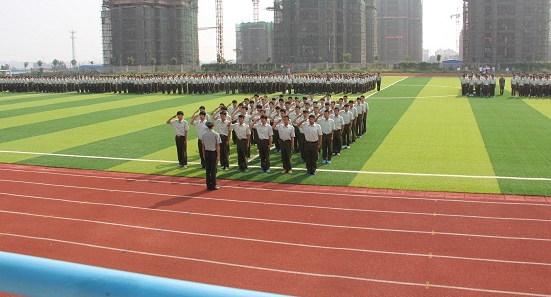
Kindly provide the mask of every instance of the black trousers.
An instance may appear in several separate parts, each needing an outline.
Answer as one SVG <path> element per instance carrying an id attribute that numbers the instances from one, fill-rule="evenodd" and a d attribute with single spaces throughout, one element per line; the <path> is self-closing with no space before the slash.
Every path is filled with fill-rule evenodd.
<path id="1" fill-rule="evenodd" d="M 205 163 L 205 156 L 203 155 L 202 144 L 202 140 L 198 140 L 198 144 L 199 154 L 201 162 L 201 166 L 204 168 L 206 166 Z"/>
<path id="2" fill-rule="evenodd" d="M 306 160 L 304 152 L 305 144 L 305 137 L 304 133 L 300 133 L 300 131 L 298 136 L 299 140 L 299 150 L 301 154 L 301 159 Z"/>
<path id="3" fill-rule="evenodd" d="M 300 131 L 298 127 L 296 126 L 294 126 L 295 132 L 294 145 L 294 149 L 295 153 L 298 153 L 300 150 L 299 142 L 300 138 Z"/>
<path id="4" fill-rule="evenodd" d="M 175 136 L 175 140 L 177 149 L 177 155 L 179 163 L 179 165 L 187 165 L 187 144 L 185 140 L 185 136 Z"/>
<path id="5" fill-rule="evenodd" d="M 342 144 L 342 139 L 341 130 L 335 130 L 333 133 L 333 152 L 335 153 L 339 153 L 341 152 Z"/>
<path id="6" fill-rule="evenodd" d="M 346 124 L 344 125 L 343 136 L 343 145 L 349 146 L 350 144 L 350 124 Z"/>
<path id="7" fill-rule="evenodd" d="M 244 170 L 248 168 L 248 152 L 247 139 L 238 139 L 237 144 L 238 164 L 240 170 Z"/>
<path id="8" fill-rule="evenodd" d="M 323 134 L 322 139 L 321 150 L 322 148 L 322 156 L 323 160 L 328 160 L 330 161 L 332 157 L 332 145 L 331 134 Z"/>
<path id="9" fill-rule="evenodd" d="M 257 146 L 259 154 L 259 158 L 261 162 L 261 168 L 264 170 L 270 169 L 270 155 L 269 140 L 267 139 L 258 139 L 257 142 Z"/>
<path id="10" fill-rule="evenodd" d="M 273 130 L 273 143 L 274 141 L 276 151 L 280 151 L 281 150 L 280 146 L 279 137 L 279 131 L 275 130 L 274 132 Z"/>
<path id="11" fill-rule="evenodd" d="M 377 91 L 380 91 L 381 83 L 381 81 L 377 81 L 376 85 L 377 83 Z"/>
<path id="12" fill-rule="evenodd" d="M 363 121 L 362 128 L 362 133 L 361 133 L 362 135 L 366 133 L 367 129 L 366 130 L 367 118 L 368 113 L 366 112 L 364 112 L 362 120 Z"/>
<path id="13" fill-rule="evenodd" d="M 228 139 L 229 137 L 224 135 L 220 135 L 221 139 L 220 150 L 220 165 L 223 167 L 229 167 L 229 144 Z"/>
<path id="14" fill-rule="evenodd" d="M 305 146 L 304 151 L 306 162 L 306 167 L 308 172 L 314 174 L 317 168 L 317 161 L 319 156 L 318 149 L 318 142 L 306 142 L 305 140 Z"/>
<path id="15" fill-rule="evenodd" d="M 217 162 L 216 161 L 217 155 L 216 151 L 205 151 L 205 157 L 206 177 L 206 181 L 207 189 L 212 190 L 216 187 Z"/>
<path id="16" fill-rule="evenodd" d="M 355 133 L 357 136 L 361 136 L 363 128 L 362 129 L 363 122 L 363 118 L 364 114 L 359 114 L 357 119 L 356 122 L 356 129 Z"/>
<path id="17" fill-rule="evenodd" d="M 291 163 L 291 158 L 292 154 L 291 147 L 291 140 L 281 140 L 280 138 L 279 143 L 280 143 L 281 155 L 283 166 L 282 166 L 284 170 L 292 170 Z"/>

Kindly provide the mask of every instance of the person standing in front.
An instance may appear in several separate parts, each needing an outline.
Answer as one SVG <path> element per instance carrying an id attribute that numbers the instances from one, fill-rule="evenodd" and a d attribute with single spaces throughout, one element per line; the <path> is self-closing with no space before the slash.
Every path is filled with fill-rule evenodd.
<path id="1" fill-rule="evenodd" d="M 238 166 L 240 171 L 247 172 L 248 170 L 248 153 L 250 145 L 250 141 L 251 133 L 250 127 L 245 122 L 245 117 L 243 114 L 239 114 L 238 119 L 238 123 L 236 123 L 231 125 L 231 131 L 236 135 L 237 141 Z"/>
<path id="2" fill-rule="evenodd" d="M 221 170 L 229 170 L 229 149 L 230 129 L 231 121 L 227 119 L 227 112 L 223 109 L 218 116 L 214 116 L 214 124 L 217 131 L 220 135 L 222 142 L 220 146 L 220 160 Z"/>
<path id="3" fill-rule="evenodd" d="M 166 124 L 171 124 L 176 134 L 175 139 L 177 150 L 177 155 L 179 163 L 179 167 L 187 168 L 187 133 L 189 130 L 189 126 L 187 121 L 183 119 L 184 114 L 183 111 L 177 111 L 177 114 L 172 117 L 166 121 Z M 179 119 L 174 119 L 177 117 Z"/>
<path id="4" fill-rule="evenodd" d="M 205 160 L 204 155 L 202 149 L 203 144 L 202 143 L 202 136 L 208 129 L 206 126 L 206 113 L 202 110 L 197 116 L 198 109 L 193 115 L 191 119 L 191 123 L 194 127 L 195 126 L 198 139 L 198 149 L 200 157 L 201 163 L 202 168 L 205 169 Z M 199 117 L 197 120 L 198 115 Z"/>
<path id="5" fill-rule="evenodd" d="M 260 117 L 260 123 L 257 123 L 258 119 L 252 123 L 250 129 L 254 128 L 257 132 L 258 135 L 257 146 L 259 154 L 259 158 L 261 162 L 261 173 L 270 173 L 270 150 L 272 143 L 273 130 L 271 126 L 267 122 L 267 117 L 264 113 Z"/>
<path id="6" fill-rule="evenodd" d="M 316 175 L 317 163 L 319 151 L 321 147 L 322 133 L 321 126 L 315 122 L 316 120 L 316 115 L 310 114 L 307 119 L 305 119 L 298 123 L 298 127 L 302 127 L 305 139 L 305 143 L 304 152 L 306 160 L 307 175 Z M 309 123 L 305 124 L 306 120 Z"/>
<path id="7" fill-rule="evenodd" d="M 294 144 L 295 134 L 295 128 L 290 122 L 289 115 L 284 115 L 282 119 L 284 123 L 281 123 L 281 119 L 274 123 L 273 129 L 279 132 L 279 139 L 280 143 L 281 155 L 283 166 L 283 171 L 280 173 L 292 173 L 291 160 L 292 153 Z"/>
<path id="8" fill-rule="evenodd" d="M 208 129 L 202 136 L 202 151 L 205 158 L 206 176 L 206 180 L 207 190 L 217 190 L 220 188 L 216 183 L 217 164 L 220 158 L 220 147 L 221 141 L 220 134 L 214 131 L 213 130 L 214 123 L 212 121 L 208 121 L 204 124 Z"/>
<path id="9" fill-rule="evenodd" d="M 381 86 L 381 77 L 380 73 L 377 73 L 376 80 L 377 90 L 379 93 Z"/>

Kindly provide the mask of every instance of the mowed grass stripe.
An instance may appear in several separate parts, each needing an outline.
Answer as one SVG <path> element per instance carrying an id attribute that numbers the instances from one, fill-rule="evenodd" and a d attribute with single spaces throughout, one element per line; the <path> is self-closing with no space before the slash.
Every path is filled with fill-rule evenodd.
<path id="1" fill-rule="evenodd" d="M 551 178 L 551 139 L 549 132 L 551 128 L 551 120 L 530 106 L 520 99 L 506 99 L 502 98 L 486 99 L 471 98 L 470 103 L 474 112 L 496 174 L 502 176 L 537 177 Z M 551 186 L 549 182 L 529 181 L 498 180 L 502 193 L 509 194 L 542 195 L 551 196 Z"/>
<path id="2" fill-rule="evenodd" d="M 536 110 L 550 119 L 551 119 L 551 100 L 549 99 L 524 99 L 524 102 Z"/>
<path id="3" fill-rule="evenodd" d="M 20 125 L 27 122 L 29 119 L 29 115 L 32 115 L 41 121 L 45 121 L 73 116 L 89 113 L 92 110 L 97 111 L 110 109 L 121 101 L 128 100 L 136 101 L 135 97 L 125 97 L 106 95 L 101 96 L 95 96 L 92 98 L 81 101 L 80 100 L 63 102 L 59 103 L 42 106 L 29 107 L 7 111 L 5 113 L 5 117 L 0 118 L 0 129 L 3 129 Z"/>
<path id="4" fill-rule="evenodd" d="M 68 128 L 47 134 L 40 134 L 30 137 L 0 144 L 0 150 L 29 151 L 54 153 L 94 142 L 112 138 L 157 126 L 164 125 L 171 128 L 164 122 L 178 110 L 183 108 L 184 102 L 196 109 L 200 105 L 206 105 L 209 109 L 219 104 L 219 99 L 212 96 L 192 96 L 185 99 L 181 98 L 170 98 L 163 100 L 158 100 L 167 96 L 149 96 L 152 103 L 100 112 L 93 115 L 99 118 L 86 125 L 80 125 L 75 128 L 71 128 L 66 119 L 60 119 L 60 124 Z M 135 142 L 127 144 L 133 146 L 139 146 L 148 141 L 148 138 L 136 138 Z M 17 158 L 10 156 L 11 162 L 18 162 L 29 158 L 24 156 Z M 100 155 L 89 149 L 85 155 Z M 113 112 L 117 115 L 113 120 Z M 54 162 L 51 166 L 56 166 Z"/>
<path id="5" fill-rule="evenodd" d="M 41 97 L 37 97 L 37 100 L 33 100 L 29 101 L 27 100 L 20 102 L 13 102 L 9 104 L 0 105 L 0 112 L 2 112 L 19 109 L 50 105 L 51 104 L 62 103 L 70 101 L 82 101 L 92 99 L 97 95 L 82 96 L 75 93 L 64 93 L 62 94 L 36 94 L 36 96 L 43 96 Z"/>
<path id="6" fill-rule="evenodd" d="M 182 101 L 174 98 L 157 98 L 143 96 L 130 98 L 134 100 L 129 100 L 117 101 L 107 104 L 107 107 L 103 106 L 90 106 L 84 109 L 77 108 L 77 114 L 66 117 L 67 113 L 62 110 L 47 115 L 47 118 L 53 118 L 53 119 L 42 121 L 42 118 L 38 115 L 27 121 L 19 120 L 19 126 L 15 126 L 8 128 L 0 129 L 0 142 L 8 142 L 22 139 L 56 132 L 91 125 L 102 122 L 130 116 L 143 113 L 160 108 L 165 108 L 171 106 L 176 108 Z"/>
<path id="7" fill-rule="evenodd" d="M 0 93 L 0 109 L 4 105 L 23 103 L 27 103 L 35 101 L 40 101 L 47 100 L 53 98 L 58 98 L 62 95 L 68 95 L 76 93 Z"/>
<path id="8" fill-rule="evenodd" d="M 440 87 L 426 86 L 394 128 L 363 168 L 364 171 L 468 175 L 495 176 L 480 133 L 467 98 L 422 98 L 434 96 L 458 95 L 458 88 L 450 88 L 458 85 L 458 79 L 440 78 L 433 78 L 429 83 Z M 394 176 L 380 175 L 364 175 L 356 177 L 351 185 L 365 185 L 369 187 L 423 190 L 498 193 L 499 187 L 496 180 L 457 179 L 442 177 Z M 446 89 L 440 86 L 451 86 Z"/>

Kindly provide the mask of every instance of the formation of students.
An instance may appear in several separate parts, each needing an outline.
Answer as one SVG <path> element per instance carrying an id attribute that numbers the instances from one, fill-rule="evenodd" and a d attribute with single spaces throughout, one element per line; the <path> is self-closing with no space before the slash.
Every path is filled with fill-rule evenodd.
<path id="1" fill-rule="evenodd" d="M 318 163 L 319 154 L 323 155 L 321 164 L 330 164 L 335 156 L 339 156 L 342 149 L 347 149 L 366 133 L 369 107 L 363 95 L 349 100 L 347 95 L 334 101 L 329 93 L 317 101 L 313 93 L 301 98 L 289 96 L 286 100 L 282 94 L 277 98 L 262 97 L 255 95 L 251 98 L 245 98 L 240 104 L 235 99 L 229 105 L 221 104 L 209 114 L 202 105 L 191 117 L 191 125 L 195 127 L 198 137 L 197 145 L 202 167 L 205 168 L 205 157 L 202 152 L 203 142 L 203 134 L 208 131 L 208 126 L 212 124 L 221 137 L 219 158 L 221 170 L 228 170 L 230 166 L 229 161 L 230 143 L 235 144 L 238 157 L 236 166 L 240 171 L 248 172 L 248 163 L 251 157 L 250 145 L 256 145 L 262 173 L 269 173 L 271 168 L 271 153 L 280 154 L 283 167 L 282 173 L 292 173 L 291 157 L 293 153 L 300 154 L 302 162 L 306 164 L 307 174 L 315 176 Z M 183 112 L 180 111 L 166 122 L 174 127 L 179 166 L 187 168 L 187 133 L 190 127 L 183 117 Z"/>
<path id="2" fill-rule="evenodd" d="M 368 92 L 380 85 L 381 79 L 380 74 L 260 74 L 221 74 L 187 75 L 146 75 L 90 76 L 84 75 L 70 76 L 35 77 L 31 76 L 17 77 L 0 77 L 0 92 L 29 92 L 62 93 L 67 92 L 90 93 L 148 94 L 154 93 L 171 94 L 214 94 L 219 93 L 234 94 L 238 93 L 245 94 L 263 93 L 267 94 L 276 93 L 290 94 L 325 93 L 336 93 L 359 94 Z"/>
<path id="3" fill-rule="evenodd" d="M 538 98 L 551 97 L 551 76 L 547 74 L 522 74 L 518 73 L 513 75 L 510 79 L 511 95 L 513 97 Z M 496 89 L 496 77 L 492 74 L 471 74 L 461 76 L 461 87 L 462 95 L 472 97 L 494 97 Z M 505 87 L 506 81 L 505 77 L 502 75 L 497 81 L 500 95 L 503 95 Z"/>

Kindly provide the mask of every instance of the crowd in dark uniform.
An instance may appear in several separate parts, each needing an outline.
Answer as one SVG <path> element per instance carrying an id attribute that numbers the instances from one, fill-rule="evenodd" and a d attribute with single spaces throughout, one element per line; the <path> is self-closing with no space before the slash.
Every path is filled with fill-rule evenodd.
<path id="1" fill-rule="evenodd" d="M 90 93 L 146 94 L 160 93 L 165 94 L 214 94 L 218 93 L 235 94 L 253 94 L 257 93 L 268 94 L 275 93 L 290 94 L 295 93 L 304 94 L 313 93 L 317 94 L 332 93 L 361 94 L 375 89 L 380 75 L 376 74 L 284 74 L 207 74 L 205 75 L 131 75 L 109 76 L 96 76 L 90 75 L 38 77 L 29 76 L 19 77 L 6 77 L 0 78 L 0 92 L 8 92 L 23 93 L 27 92 L 50 93 L 63 93 L 67 92 Z"/>

